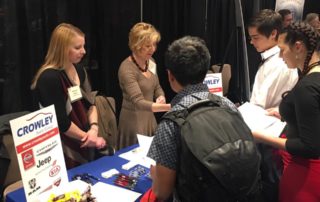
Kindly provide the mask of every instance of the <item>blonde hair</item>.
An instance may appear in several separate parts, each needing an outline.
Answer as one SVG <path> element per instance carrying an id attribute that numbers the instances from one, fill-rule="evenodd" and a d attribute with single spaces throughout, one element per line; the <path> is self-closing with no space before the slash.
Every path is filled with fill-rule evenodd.
<path id="1" fill-rule="evenodd" d="M 37 72 L 33 80 L 31 85 L 31 89 L 35 89 L 38 80 L 40 76 L 45 70 L 50 68 L 59 70 L 63 70 L 68 60 L 68 55 L 69 47 L 73 38 L 78 35 L 82 36 L 83 37 L 85 36 L 83 32 L 78 28 L 70 24 L 65 23 L 61 23 L 56 27 L 52 33 L 47 53 L 45 59 L 44 63 Z"/>
<path id="2" fill-rule="evenodd" d="M 136 24 L 132 27 L 132 28 L 129 33 L 129 44 L 128 44 L 131 51 L 136 51 L 140 50 L 145 43 L 149 41 L 155 42 L 157 43 L 159 42 L 161 38 L 160 34 L 156 28 L 152 25 L 147 23 L 141 22 Z"/>
<path id="3" fill-rule="evenodd" d="M 310 24 L 312 21 L 318 17 L 319 19 L 319 15 L 316 13 L 309 13 L 306 15 L 305 22 Z"/>

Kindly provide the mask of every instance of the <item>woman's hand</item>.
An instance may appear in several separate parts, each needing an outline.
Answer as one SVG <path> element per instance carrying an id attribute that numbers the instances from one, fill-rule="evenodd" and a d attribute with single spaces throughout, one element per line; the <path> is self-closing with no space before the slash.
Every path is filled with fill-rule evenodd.
<path id="1" fill-rule="evenodd" d="M 270 108 L 265 111 L 267 111 L 267 115 L 277 117 L 275 118 L 281 119 L 281 116 L 278 110 L 278 108 Z"/>
<path id="2" fill-rule="evenodd" d="M 101 149 L 105 147 L 106 146 L 106 142 L 104 138 L 100 137 L 98 137 L 96 143 L 95 147 L 98 149 Z"/>
<path id="3" fill-rule="evenodd" d="M 95 147 L 96 145 L 96 144 L 98 137 L 98 130 L 94 128 L 91 128 L 86 134 L 86 138 L 84 139 L 82 139 L 83 145 L 82 143 L 81 147 Z"/>
<path id="4" fill-rule="evenodd" d="M 163 104 L 167 103 L 166 102 L 166 100 L 164 96 L 160 96 L 156 99 L 156 103 Z"/>

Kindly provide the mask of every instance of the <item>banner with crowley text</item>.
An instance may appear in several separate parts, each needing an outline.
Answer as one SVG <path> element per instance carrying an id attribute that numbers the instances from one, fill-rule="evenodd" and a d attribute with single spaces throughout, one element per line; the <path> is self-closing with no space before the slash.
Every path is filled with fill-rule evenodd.
<path id="1" fill-rule="evenodd" d="M 38 201 L 38 196 L 47 191 L 61 187 L 68 183 L 68 178 L 62 148 L 55 110 L 53 105 L 50 106 L 18 118 L 10 121 L 11 128 L 16 151 L 24 188 L 26 198 L 28 202 Z"/>
<path id="2" fill-rule="evenodd" d="M 222 77 L 221 73 L 208 73 L 205 78 L 203 82 L 205 84 L 208 86 L 210 92 L 217 95 L 222 96 L 223 96 L 222 78 Z"/>

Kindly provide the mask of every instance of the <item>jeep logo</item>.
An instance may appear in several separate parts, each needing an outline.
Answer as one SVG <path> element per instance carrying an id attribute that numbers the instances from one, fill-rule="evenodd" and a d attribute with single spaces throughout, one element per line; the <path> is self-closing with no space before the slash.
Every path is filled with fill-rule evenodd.
<path id="1" fill-rule="evenodd" d="M 51 156 L 48 157 L 43 160 L 39 160 L 37 165 L 37 169 L 38 168 L 46 164 L 50 163 L 51 159 Z"/>

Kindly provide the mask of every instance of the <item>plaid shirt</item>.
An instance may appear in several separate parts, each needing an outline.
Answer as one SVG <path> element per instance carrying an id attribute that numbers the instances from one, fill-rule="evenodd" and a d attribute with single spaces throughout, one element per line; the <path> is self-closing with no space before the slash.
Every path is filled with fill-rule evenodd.
<path id="1" fill-rule="evenodd" d="M 175 170 L 177 169 L 178 150 L 180 143 L 180 131 L 177 125 L 173 122 L 169 120 L 162 120 L 159 124 L 156 130 L 154 138 L 149 150 L 147 156 L 153 159 L 158 163 L 170 169 Z M 176 111 L 181 110 L 193 103 L 198 101 L 197 99 L 191 96 L 192 95 L 201 99 L 205 99 L 208 98 L 209 91 L 207 85 L 200 83 L 202 84 L 189 85 L 180 92 L 175 96 L 171 103 L 172 108 L 171 111 Z M 227 106 L 234 110 L 237 110 L 233 103 L 226 98 L 222 100 L 222 104 Z"/>

